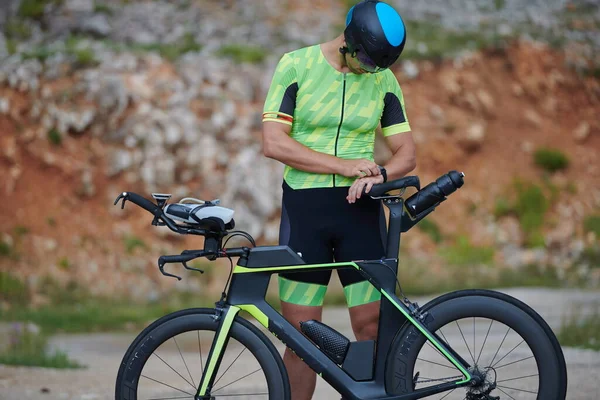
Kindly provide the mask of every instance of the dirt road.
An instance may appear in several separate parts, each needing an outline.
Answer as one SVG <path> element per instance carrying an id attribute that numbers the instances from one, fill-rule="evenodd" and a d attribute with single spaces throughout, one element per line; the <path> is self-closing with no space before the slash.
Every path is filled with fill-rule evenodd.
<path id="1" fill-rule="evenodd" d="M 129 334 L 60 335 L 52 339 L 52 345 L 67 352 L 70 357 L 88 366 L 87 370 L 63 371 L 34 368 L 19 368 L 0 366 L 0 400 L 24 400 L 33 399 L 62 400 L 78 399 L 83 400 L 101 400 L 114 398 L 114 386 L 117 370 L 122 356 L 135 335 Z M 573 290 L 529 289 L 510 289 L 505 292 L 528 303 L 546 319 L 553 329 L 558 330 L 563 317 L 576 309 L 584 313 L 600 305 L 600 293 L 585 292 Z M 567 400 L 600 400 L 600 352 L 567 348 L 564 350 L 569 372 L 569 386 Z M 457 331 L 444 331 L 449 342 L 458 346 L 464 340 L 463 333 L 467 338 L 466 342 L 478 340 L 471 348 L 479 349 L 482 340 L 474 338 L 477 331 L 477 338 L 489 328 L 478 323 L 471 326 L 465 325 Z M 351 333 L 346 309 L 341 307 L 325 309 L 324 321 L 349 337 Z M 501 364 L 515 363 L 510 370 L 522 377 L 531 366 L 527 361 L 516 362 L 527 357 L 527 353 L 519 347 L 510 354 Z M 512 349 L 512 341 L 518 346 L 518 337 L 505 336 L 505 330 L 494 327 L 483 344 L 492 346 L 504 340 L 507 350 Z M 314 399 L 338 399 L 339 395 L 323 380 L 319 378 Z M 534 395 L 521 391 L 516 392 L 505 389 L 509 395 L 504 396 L 500 393 L 502 399 L 535 399 Z M 444 399 L 464 399 L 465 393 L 457 391 Z M 528 386 L 526 378 L 518 387 L 513 381 L 507 386 L 526 390 Z M 183 341 L 181 345 L 185 359 L 191 359 L 186 346 Z M 260 385 L 256 379 L 247 379 L 249 385 Z M 166 350 L 163 357 L 180 357 Z M 249 369 L 244 360 L 245 354 L 237 363 Z M 432 372 L 423 366 L 421 377 Z M 419 303 L 424 304 L 429 298 L 419 298 Z M 208 345 L 203 345 L 202 353 L 208 352 Z M 284 348 L 280 344 L 276 346 L 281 352 Z M 439 399 L 441 394 L 430 398 Z M 194 367 L 187 361 L 193 372 Z"/>

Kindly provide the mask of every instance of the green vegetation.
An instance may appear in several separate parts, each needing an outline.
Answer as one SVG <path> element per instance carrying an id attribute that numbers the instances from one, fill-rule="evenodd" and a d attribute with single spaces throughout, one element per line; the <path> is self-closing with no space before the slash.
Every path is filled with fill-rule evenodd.
<path id="1" fill-rule="evenodd" d="M 40 284 L 39 291 L 40 295 L 48 299 L 48 304 L 37 308 L 33 308 L 26 305 L 13 303 L 10 308 L 4 310 L 0 309 L 0 321 L 15 321 L 32 322 L 39 326 L 46 334 L 61 332 L 73 333 L 80 332 L 109 331 L 117 331 L 127 329 L 139 329 L 151 321 L 171 312 L 190 307 L 214 307 L 214 298 L 209 299 L 203 298 L 194 293 L 171 293 L 167 296 L 154 302 L 142 303 L 137 303 L 125 298 L 94 296 L 75 282 L 62 285 L 50 278 L 44 278 Z"/>
<path id="2" fill-rule="evenodd" d="M 25 18 L 40 19 L 44 14 L 46 6 L 50 5 L 55 6 L 62 4 L 63 0 L 23 0 L 20 5 L 17 13 L 19 17 Z"/>
<path id="3" fill-rule="evenodd" d="M 440 248 L 439 253 L 442 258 L 449 264 L 459 266 L 484 265 L 488 265 L 492 263 L 494 256 L 494 250 L 492 247 L 482 246 L 474 246 L 466 236 L 459 236 L 454 245 L 446 246 Z"/>
<path id="4" fill-rule="evenodd" d="M 47 339 L 43 335 L 30 331 L 26 324 L 15 324 L 9 338 L 10 342 L 8 348 L 0 353 L 0 364 L 13 365 L 29 366 L 64 369 L 69 368 L 83 368 L 80 364 L 69 359 L 65 353 L 57 350 L 51 353 L 48 349 Z"/>
<path id="5" fill-rule="evenodd" d="M 496 10 L 499 11 L 505 8 L 505 0 L 494 0 L 494 5 Z"/>
<path id="6" fill-rule="evenodd" d="M 18 42 L 13 39 L 7 39 L 6 42 L 6 47 L 9 55 L 12 55 L 16 53 L 18 48 Z"/>
<path id="7" fill-rule="evenodd" d="M 71 269 L 72 265 L 68 258 L 66 257 L 62 257 L 62 258 L 58 260 L 58 264 L 59 268 L 66 271 Z"/>
<path id="8" fill-rule="evenodd" d="M 56 219 L 53 217 L 48 217 L 46 220 L 47 224 L 51 227 L 55 227 L 56 225 Z"/>
<path id="9" fill-rule="evenodd" d="M 25 284 L 19 279 L 9 272 L 0 271 L 0 300 L 5 301 L 11 304 L 23 305 L 27 303 L 29 299 L 29 293 Z"/>
<path id="10" fill-rule="evenodd" d="M 146 249 L 148 248 L 145 242 L 141 239 L 133 235 L 128 235 L 123 238 L 125 249 L 128 254 L 133 254 L 134 252 L 137 248 Z"/>
<path id="11" fill-rule="evenodd" d="M 571 285 L 577 285 L 581 282 L 560 277 L 554 267 L 542 268 L 535 265 L 529 265 L 519 269 L 499 268 L 483 268 L 479 265 L 465 265 L 461 266 L 449 264 L 444 266 L 441 270 L 434 270 L 428 265 L 423 265 L 415 260 L 401 260 L 399 270 L 398 278 L 406 295 L 428 295 L 448 292 L 463 289 L 471 289 L 475 288 L 488 289 L 515 287 L 563 287 Z"/>
<path id="12" fill-rule="evenodd" d="M 13 18 L 8 20 L 5 24 L 4 29 L 4 33 L 6 38 L 13 39 L 17 39 L 26 40 L 30 38 L 32 33 L 29 25 L 25 22 L 17 18 Z"/>
<path id="13" fill-rule="evenodd" d="M 582 318 L 580 313 L 576 312 L 567 320 L 563 322 L 561 329 L 558 335 L 558 339 L 562 346 L 568 346 L 592 349 L 597 351 L 600 350 L 600 313 L 597 308 L 591 315 Z"/>
<path id="14" fill-rule="evenodd" d="M 134 44 L 129 46 L 126 49 L 134 51 L 151 52 L 157 52 L 164 58 L 170 61 L 174 61 L 184 54 L 190 52 L 197 52 L 201 50 L 202 46 L 196 42 L 194 36 L 190 33 L 186 33 L 180 40 L 175 43 L 170 44 L 160 43 L 156 43 L 144 45 Z M 111 45 L 117 50 L 123 47 L 113 44 Z"/>
<path id="15" fill-rule="evenodd" d="M 465 50 L 476 50 L 489 47 L 497 47 L 499 44 L 497 38 L 480 31 L 464 31 L 462 32 L 449 30 L 438 23 L 427 21 L 405 20 L 407 32 L 410 38 L 402 55 L 402 59 L 427 59 L 440 60 L 446 57 Z"/>
<path id="16" fill-rule="evenodd" d="M 533 247 L 539 247 L 545 245 L 541 229 L 544 223 L 544 216 L 551 203 L 558 195 L 557 191 L 558 189 L 552 186 L 546 185 L 546 190 L 550 191 L 550 199 L 548 199 L 541 186 L 532 183 L 516 180 L 513 184 L 507 191 L 516 197 L 513 202 L 504 197 L 499 197 L 496 201 L 493 215 L 497 218 L 508 215 L 513 215 L 517 217 L 525 236 L 525 241 L 528 246 Z"/>
<path id="17" fill-rule="evenodd" d="M 534 153 L 534 161 L 536 165 L 547 171 L 551 173 L 561 170 L 566 169 L 569 164 L 569 160 L 567 156 L 559 150 L 550 148 L 539 148 Z"/>
<path id="18" fill-rule="evenodd" d="M 513 206 L 507 198 L 503 197 L 500 197 L 496 199 L 494 211 L 494 215 L 496 218 L 500 218 L 504 216 L 511 215 L 514 211 Z"/>
<path id="19" fill-rule="evenodd" d="M 596 236 L 596 237 L 600 239 L 600 214 L 596 215 L 586 216 L 583 222 L 584 230 L 586 232 L 593 232 Z"/>
<path id="20" fill-rule="evenodd" d="M 3 241 L 4 240 L 0 241 L 0 257 L 9 257 L 12 253 L 12 248 L 10 244 L 5 242 Z"/>
<path id="21" fill-rule="evenodd" d="M 98 65 L 98 62 L 95 57 L 93 50 L 86 46 L 89 45 L 85 43 L 81 44 L 83 39 L 77 36 L 69 36 L 65 43 L 66 50 L 68 54 L 74 57 L 76 66 L 80 68 L 90 67 Z"/>
<path id="22" fill-rule="evenodd" d="M 600 243 L 592 246 L 584 248 L 577 262 L 579 264 L 585 264 L 592 268 L 600 268 Z"/>
<path id="23" fill-rule="evenodd" d="M 226 45 L 221 48 L 218 53 L 219 56 L 228 57 L 239 63 L 253 63 L 255 64 L 263 62 L 267 54 L 265 50 L 259 47 L 253 46 L 249 46 L 232 44 L 230 45 Z"/>
<path id="24" fill-rule="evenodd" d="M 55 128 L 51 128 L 47 133 L 48 139 L 50 143 L 56 146 L 60 146 L 62 143 L 62 137 L 59 131 Z"/>
<path id="25" fill-rule="evenodd" d="M 28 227 L 22 225 L 18 225 L 13 229 L 15 236 L 20 237 L 21 237 L 29 233 L 30 231 Z"/>
<path id="26" fill-rule="evenodd" d="M 100 13 L 105 14 L 109 16 L 113 16 L 113 9 L 109 6 L 99 2 L 95 2 L 94 7 L 94 12 L 96 13 Z"/>
<path id="27" fill-rule="evenodd" d="M 443 240 L 443 236 L 440 230 L 438 225 L 432 220 L 427 218 L 422 220 L 416 225 L 419 229 L 430 237 L 435 243 L 439 243 Z"/>

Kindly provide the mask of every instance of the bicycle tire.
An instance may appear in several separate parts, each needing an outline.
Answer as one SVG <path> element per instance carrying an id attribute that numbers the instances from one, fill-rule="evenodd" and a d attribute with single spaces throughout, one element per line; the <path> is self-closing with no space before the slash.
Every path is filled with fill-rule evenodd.
<path id="1" fill-rule="evenodd" d="M 521 301 L 502 293 L 488 290 L 464 290 L 450 293 L 436 298 L 421 308 L 429 313 L 434 317 L 425 325 L 433 332 L 450 322 L 464 318 L 482 317 L 501 322 L 518 332 L 531 348 L 531 341 L 536 350 L 532 349 L 538 366 L 542 365 L 544 376 L 542 382 L 541 371 L 538 399 L 552 400 L 562 400 L 566 398 L 567 382 L 567 371 L 563 353 L 556 337 L 545 321 L 532 309 Z M 413 380 L 417 358 L 421 349 L 425 343 L 425 337 L 412 324 L 406 324 L 396 335 L 386 362 L 386 390 L 391 394 L 404 394 L 413 392 Z"/>
<path id="2" fill-rule="evenodd" d="M 196 308 L 178 311 L 160 318 L 144 329 L 135 339 L 129 347 L 122 360 L 117 376 L 115 391 L 115 399 L 120 400 L 137 400 L 137 388 L 141 374 L 147 361 L 157 348 L 171 338 L 182 333 L 194 331 L 207 331 L 216 332 L 219 323 L 213 317 L 217 314 L 215 309 Z M 268 388 L 268 399 L 273 400 L 282 399 L 287 400 L 291 398 L 289 381 L 287 371 L 277 350 L 271 341 L 255 325 L 237 315 L 231 328 L 230 336 L 250 351 L 259 364 L 264 373 Z"/>

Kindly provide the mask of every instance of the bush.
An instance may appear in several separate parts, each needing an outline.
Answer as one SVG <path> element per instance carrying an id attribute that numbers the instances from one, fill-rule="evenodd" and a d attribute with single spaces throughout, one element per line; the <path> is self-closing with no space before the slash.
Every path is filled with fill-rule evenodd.
<path id="1" fill-rule="evenodd" d="M 600 238 L 600 215 L 594 215 L 590 216 L 586 216 L 583 222 L 584 230 L 586 232 L 592 232 L 597 236 L 595 237 Z"/>
<path id="2" fill-rule="evenodd" d="M 60 146 L 62 143 L 62 136 L 59 131 L 55 128 L 51 128 L 47 133 L 48 139 L 50 143 L 56 146 Z"/>
<path id="3" fill-rule="evenodd" d="M 125 236 L 123 240 L 124 242 L 125 249 L 128 254 L 133 254 L 136 249 L 138 248 L 147 249 L 147 246 L 143 240 L 135 236 L 131 235 L 129 236 Z"/>
<path id="4" fill-rule="evenodd" d="M 500 197 L 496 199 L 494 211 L 494 215 L 496 218 L 500 218 L 504 216 L 510 215 L 514 213 L 514 209 L 513 206 L 507 198 L 503 197 Z"/>
<path id="5" fill-rule="evenodd" d="M 4 27 L 4 31 L 6 38 L 13 39 L 22 39 L 26 40 L 30 38 L 32 33 L 29 25 L 25 22 L 16 18 L 12 18 L 7 21 Z"/>
<path id="6" fill-rule="evenodd" d="M 557 149 L 545 148 L 541 148 L 536 150 L 534 154 L 534 161 L 536 165 L 551 173 L 554 172 L 565 169 L 569 166 L 569 160 L 567 156 L 563 153 Z"/>
<path id="7" fill-rule="evenodd" d="M 157 52 L 164 58 L 170 61 L 174 61 L 184 54 L 190 52 L 197 52 L 201 50 L 202 46 L 196 42 L 194 36 L 190 33 L 186 33 L 180 40 L 175 43 L 171 44 L 156 43 L 144 45 L 134 45 L 132 50 L 140 50 L 144 51 Z"/>
<path id="8" fill-rule="evenodd" d="M 492 247 L 482 246 L 476 246 L 472 245 L 467 236 L 459 236 L 455 244 L 440 249 L 440 254 L 449 264 L 462 266 L 479 265 L 483 264 L 488 265 L 492 263 L 494 256 L 494 250 Z"/>
<path id="9" fill-rule="evenodd" d="M 264 49 L 257 47 L 248 46 L 240 45 L 225 45 L 220 49 L 218 53 L 220 56 L 229 57 L 239 63 L 261 63 L 265 58 L 267 54 Z"/>
<path id="10" fill-rule="evenodd" d="M 40 19 L 44 14 L 46 6 L 49 5 L 56 6 L 62 4 L 63 0 L 23 0 L 20 5 L 18 11 L 18 16 L 25 18 Z"/>
<path id="11" fill-rule="evenodd" d="M 66 354 L 60 351 L 56 351 L 51 354 L 48 350 L 47 339 L 36 330 L 40 328 L 33 328 L 31 324 L 14 324 L 10 333 L 9 342 L 9 346 L 4 352 L 0 353 L 0 364 L 13 365 L 18 365 L 31 367 L 35 366 L 49 368 L 81 368 L 82 366 L 76 362 L 70 360 Z"/>
<path id="12" fill-rule="evenodd" d="M 568 346 L 586 348 L 596 350 L 600 350 L 600 312 L 596 309 L 595 312 L 587 317 L 583 318 L 577 313 L 569 318 L 569 319 L 563 322 L 561 329 L 558 335 L 558 339 L 562 346 Z"/>
<path id="13" fill-rule="evenodd" d="M 28 289 L 24 283 L 9 272 L 0 271 L 0 299 L 14 305 L 23 305 L 27 303 L 29 299 Z"/>
<path id="14" fill-rule="evenodd" d="M 526 242 L 531 246 L 540 244 L 539 238 L 541 234 L 540 230 L 544 222 L 544 215 L 549 207 L 549 203 L 544 194 L 540 186 L 529 182 L 529 184 L 518 181 L 515 183 L 517 198 L 513 208 L 519 220 L 526 237 Z"/>
<path id="15" fill-rule="evenodd" d="M 437 224 L 433 221 L 429 219 L 423 219 L 416 225 L 419 229 L 430 237 L 435 243 L 439 243 L 443 240 L 443 236 Z"/>
<path id="16" fill-rule="evenodd" d="M 97 2 L 95 2 L 94 7 L 94 12 L 96 13 L 100 13 L 105 14 L 109 16 L 113 16 L 113 12 L 112 8 L 104 4 Z"/>

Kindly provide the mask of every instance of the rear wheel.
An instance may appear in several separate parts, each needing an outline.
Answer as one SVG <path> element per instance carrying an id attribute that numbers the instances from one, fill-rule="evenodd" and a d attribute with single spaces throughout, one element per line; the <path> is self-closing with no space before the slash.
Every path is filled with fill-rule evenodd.
<path id="1" fill-rule="evenodd" d="M 428 397 L 434 399 L 459 400 L 531 399 L 564 400 L 566 395 L 566 369 L 562 352 L 554 335 L 539 315 L 522 303 L 503 294 L 489 291 L 466 291 L 445 296 L 424 307 L 430 316 L 426 320 L 426 326 L 445 342 L 471 366 L 470 373 L 483 378 L 483 384 L 473 387 L 459 388 Z M 403 328 L 392 346 L 386 372 L 386 389 L 393 394 L 404 394 L 441 383 L 455 381 L 462 378 L 460 371 L 449 362 L 413 325 Z"/>
<path id="2" fill-rule="evenodd" d="M 185 399 L 194 399 L 218 324 L 215 318 L 215 310 L 205 309 L 194 309 L 180 312 L 161 318 L 141 333 L 132 344 L 124 356 L 117 378 L 116 393 L 116 400 Z M 272 343 L 265 337 L 263 333 L 246 320 L 237 316 L 231 328 L 229 341 L 226 348 L 210 395 L 217 399 L 239 399 L 274 400 L 290 398 L 287 374 L 281 358 Z"/>

